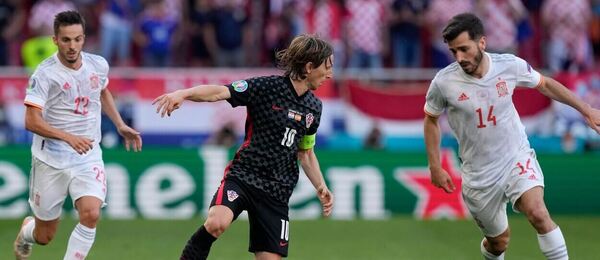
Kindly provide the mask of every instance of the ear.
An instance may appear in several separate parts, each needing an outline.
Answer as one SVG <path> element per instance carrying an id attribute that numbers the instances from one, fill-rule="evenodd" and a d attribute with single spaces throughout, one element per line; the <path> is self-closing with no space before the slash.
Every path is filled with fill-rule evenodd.
<path id="1" fill-rule="evenodd" d="M 486 36 L 482 36 L 479 41 L 478 43 L 479 47 L 482 51 L 485 51 L 486 47 Z"/>
<path id="2" fill-rule="evenodd" d="M 305 69 L 307 73 L 312 73 L 310 72 L 314 69 L 313 64 L 312 62 L 308 62 L 305 66 Z"/>
<path id="3" fill-rule="evenodd" d="M 58 40 L 56 35 L 53 35 L 52 38 L 53 42 L 57 47 L 58 45 Z"/>

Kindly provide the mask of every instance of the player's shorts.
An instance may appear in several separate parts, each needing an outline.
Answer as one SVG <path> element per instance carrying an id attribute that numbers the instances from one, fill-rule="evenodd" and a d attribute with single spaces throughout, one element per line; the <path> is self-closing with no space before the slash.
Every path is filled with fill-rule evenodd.
<path id="1" fill-rule="evenodd" d="M 524 192 L 538 186 L 544 187 L 544 180 L 543 174 L 535 156 L 535 152 L 531 151 L 521 155 L 510 169 L 507 176 L 500 181 L 496 185 L 483 189 L 474 189 L 463 186 L 462 191 L 463 198 L 471 214 L 484 235 L 488 237 L 495 237 L 505 232 L 508 226 L 506 207 L 507 202 L 511 201 L 513 211 L 520 212 L 515 208 L 515 204 Z"/>
<path id="2" fill-rule="evenodd" d="M 288 255 L 289 237 L 289 218 L 288 214 L 289 208 L 287 204 L 277 200 L 263 191 L 246 184 L 232 177 L 224 178 L 224 179 L 214 196 L 210 206 L 219 205 L 223 205 L 231 209 L 234 215 L 234 221 L 243 210 L 247 210 L 249 219 L 250 231 L 250 240 L 249 251 L 254 253 L 259 252 L 267 252 L 276 253 L 284 257 Z"/>
<path id="3" fill-rule="evenodd" d="M 92 162 L 65 169 L 57 169 L 32 156 L 32 167 L 30 177 L 30 184 L 29 203 L 34 214 L 38 218 L 45 221 L 53 220 L 59 218 L 61 214 L 63 205 L 68 193 L 73 201 L 73 203 L 83 196 L 92 196 L 100 199 L 104 203 L 106 195 L 106 177 L 104 171 L 104 165 L 102 161 Z"/>

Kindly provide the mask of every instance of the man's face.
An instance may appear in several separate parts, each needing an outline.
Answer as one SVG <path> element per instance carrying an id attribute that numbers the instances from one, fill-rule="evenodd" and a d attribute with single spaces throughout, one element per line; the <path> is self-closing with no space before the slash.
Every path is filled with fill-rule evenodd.
<path id="1" fill-rule="evenodd" d="M 448 42 L 448 46 L 450 51 L 465 73 L 472 75 L 478 69 L 483 57 L 483 51 L 485 48 L 485 37 L 482 37 L 478 40 L 474 40 L 470 38 L 468 32 L 464 31 L 457 37 L 453 41 Z"/>
<path id="2" fill-rule="evenodd" d="M 330 57 L 323 62 L 320 66 L 316 68 L 312 68 L 311 72 L 307 77 L 308 82 L 308 86 L 310 90 L 315 90 L 322 85 L 324 81 L 333 77 L 333 65 L 334 59 L 332 54 Z"/>
<path id="3" fill-rule="evenodd" d="M 80 57 L 80 52 L 82 49 L 85 39 L 82 25 L 78 24 L 63 26 L 59 27 L 57 34 L 53 38 L 54 43 L 58 46 L 58 54 L 62 60 L 72 64 L 76 63 Z"/>

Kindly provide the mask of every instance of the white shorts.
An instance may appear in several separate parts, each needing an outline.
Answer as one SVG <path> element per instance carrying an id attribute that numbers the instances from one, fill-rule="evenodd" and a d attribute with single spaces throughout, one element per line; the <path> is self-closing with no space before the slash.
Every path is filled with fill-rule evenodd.
<path id="1" fill-rule="evenodd" d="M 45 221 L 53 220 L 59 218 L 62 212 L 62 208 L 68 192 L 74 204 L 80 198 L 84 196 L 92 196 L 98 198 L 104 203 L 106 195 L 106 177 L 104 171 L 104 165 L 102 161 L 92 162 L 64 169 L 57 169 L 32 156 L 32 166 L 30 178 L 30 184 L 29 203 L 34 214 L 38 218 Z"/>
<path id="2" fill-rule="evenodd" d="M 496 237 L 506 231 L 508 224 L 506 208 L 506 203 L 511 202 L 513 211 L 520 212 L 515 208 L 515 204 L 524 192 L 538 186 L 544 187 L 544 180 L 543 174 L 535 156 L 535 152 L 531 151 L 530 153 L 525 153 L 517 158 L 517 160 L 506 176 L 496 184 L 490 187 L 483 189 L 472 189 L 465 186 L 462 187 L 462 193 L 463 199 L 475 221 L 485 236 L 490 237 Z"/>

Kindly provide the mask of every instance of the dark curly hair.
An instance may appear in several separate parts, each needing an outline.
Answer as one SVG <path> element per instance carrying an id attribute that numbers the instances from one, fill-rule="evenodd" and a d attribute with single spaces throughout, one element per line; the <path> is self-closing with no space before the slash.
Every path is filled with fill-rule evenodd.
<path id="1" fill-rule="evenodd" d="M 64 11 L 57 14 L 56 15 L 54 21 L 54 34 L 57 35 L 60 27 L 62 26 L 66 26 L 80 24 L 85 32 L 85 20 L 77 11 L 71 10 L 68 11 Z"/>

